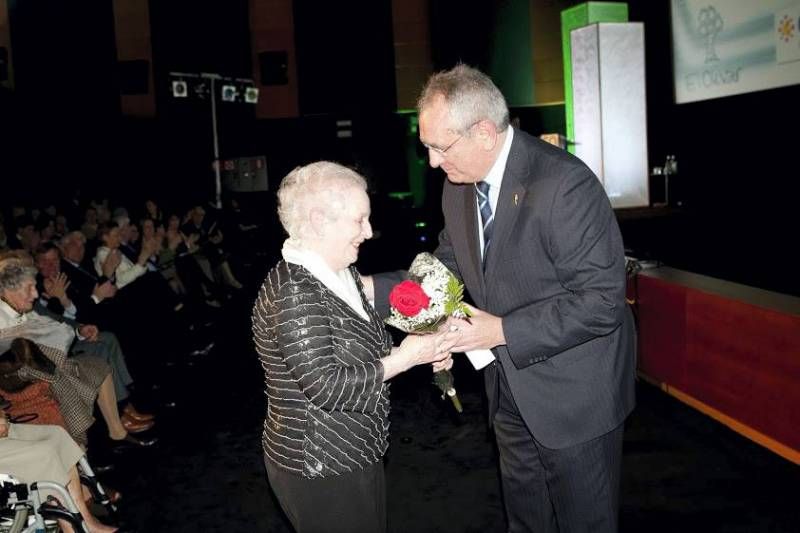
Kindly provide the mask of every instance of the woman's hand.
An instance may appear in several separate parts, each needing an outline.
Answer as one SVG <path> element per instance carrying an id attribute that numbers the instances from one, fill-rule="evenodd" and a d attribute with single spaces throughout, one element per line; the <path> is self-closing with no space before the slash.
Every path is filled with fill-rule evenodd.
<path id="1" fill-rule="evenodd" d="M 439 332 L 423 335 L 409 334 L 399 346 L 393 349 L 391 354 L 381 360 L 384 367 L 384 381 L 417 365 L 429 363 L 442 363 L 443 367 L 451 363 L 445 362 L 452 357 L 450 353 L 460 338 L 462 332 L 449 328 L 443 328 Z"/>
<path id="2" fill-rule="evenodd" d="M 442 331 L 433 334 L 421 335 L 410 334 L 404 339 L 399 348 L 407 352 L 411 367 L 420 364 L 439 362 L 449 357 L 451 350 L 456 343 L 460 338 L 461 334 L 459 330 L 451 331 L 448 327 Z"/>
<path id="3" fill-rule="evenodd" d="M 121 262 L 122 258 L 121 253 L 117 248 L 110 250 L 102 265 L 102 270 L 104 277 L 111 278 L 114 273 Z"/>
<path id="4" fill-rule="evenodd" d="M 434 373 L 444 370 L 450 370 L 453 365 L 452 353 L 448 353 L 446 358 L 440 361 L 432 363 L 432 368 Z"/>
<path id="5" fill-rule="evenodd" d="M 4 438 L 8 436 L 9 426 L 9 422 L 6 414 L 4 411 L 0 411 L 0 438 Z"/>

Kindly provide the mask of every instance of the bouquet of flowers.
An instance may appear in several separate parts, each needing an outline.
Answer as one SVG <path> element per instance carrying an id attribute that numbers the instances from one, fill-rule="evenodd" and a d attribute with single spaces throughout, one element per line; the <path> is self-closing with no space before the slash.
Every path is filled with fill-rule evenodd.
<path id="1" fill-rule="evenodd" d="M 450 317 L 466 318 L 471 315 L 463 300 L 464 285 L 451 273 L 447 267 L 431 254 L 426 252 L 418 254 L 409 268 L 409 278 L 395 286 L 388 297 L 392 312 L 385 322 L 402 331 L 409 333 L 428 333 L 433 332 Z M 434 373 L 434 384 L 442 390 L 443 397 L 449 397 L 458 413 L 462 412 L 462 407 L 455 390 L 453 375 L 448 369 Z"/>

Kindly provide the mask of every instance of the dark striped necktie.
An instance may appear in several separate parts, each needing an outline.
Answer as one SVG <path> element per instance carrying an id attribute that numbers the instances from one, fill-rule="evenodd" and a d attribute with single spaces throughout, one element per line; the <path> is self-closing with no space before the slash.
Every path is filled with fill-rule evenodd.
<path id="1" fill-rule="evenodd" d="M 485 260 L 491 240 L 493 223 L 493 215 L 489 197 L 489 193 L 490 185 L 484 181 L 476 183 L 476 192 L 478 204 L 482 221 L 484 243 L 483 250 L 483 261 L 485 265 Z"/>

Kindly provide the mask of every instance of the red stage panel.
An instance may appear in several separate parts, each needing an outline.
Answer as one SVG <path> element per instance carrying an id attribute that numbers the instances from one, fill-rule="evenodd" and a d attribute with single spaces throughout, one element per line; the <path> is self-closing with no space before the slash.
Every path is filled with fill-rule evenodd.
<path id="1" fill-rule="evenodd" d="M 667 268 L 643 271 L 638 277 L 639 367 L 642 373 L 662 384 L 664 388 L 751 438 L 796 462 L 800 461 L 800 299 L 720 281 Z"/>

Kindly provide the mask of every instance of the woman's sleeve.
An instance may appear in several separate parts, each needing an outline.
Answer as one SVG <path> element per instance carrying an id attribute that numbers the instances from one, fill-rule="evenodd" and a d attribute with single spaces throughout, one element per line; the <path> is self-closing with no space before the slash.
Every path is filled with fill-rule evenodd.
<path id="1" fill-rule="evenodd" d="M 147 272 L 147 268 L 137 263 L 130 263 L 129 261 L 123 260 L 117 268 L 115 273 L 116 283 L 117 287 L 121 289 L 130 283 L 136 280 Z"/>
<path id="2" fill-rule="evenodd" d="M 97 251 L 93 261 L 95 270 L 99 276 L 105 276 L 102 268 L 103 263 L 108 255 L 109 251 L 107 248 L 100 247 Z"/>
<path id="3" fill-rule="evenodd" d="M 330 324 L 330 310 L 323 305 L 319 293 L 311 286 L 305 287 L 289 283 L 279 291 L 269 305 L 262 305 L 266 296 L 263 288 L 256 307 L 256 315 L 261 314 L 262 332 L 271 329 L 281 357 L 293 379 L 310 402 L 324 410 L 352 411 L 364 409 L 368 399 L 381 392 L 383 385 L 383 365 L 377 357 L 375 361 L 353 364 L 342 360 L 334 348 L 335 337 Z M 259 327 L 254 327 L 257 338 L 259 334 Z M 359 343 L 356 339 L 341 342 Z"/>

